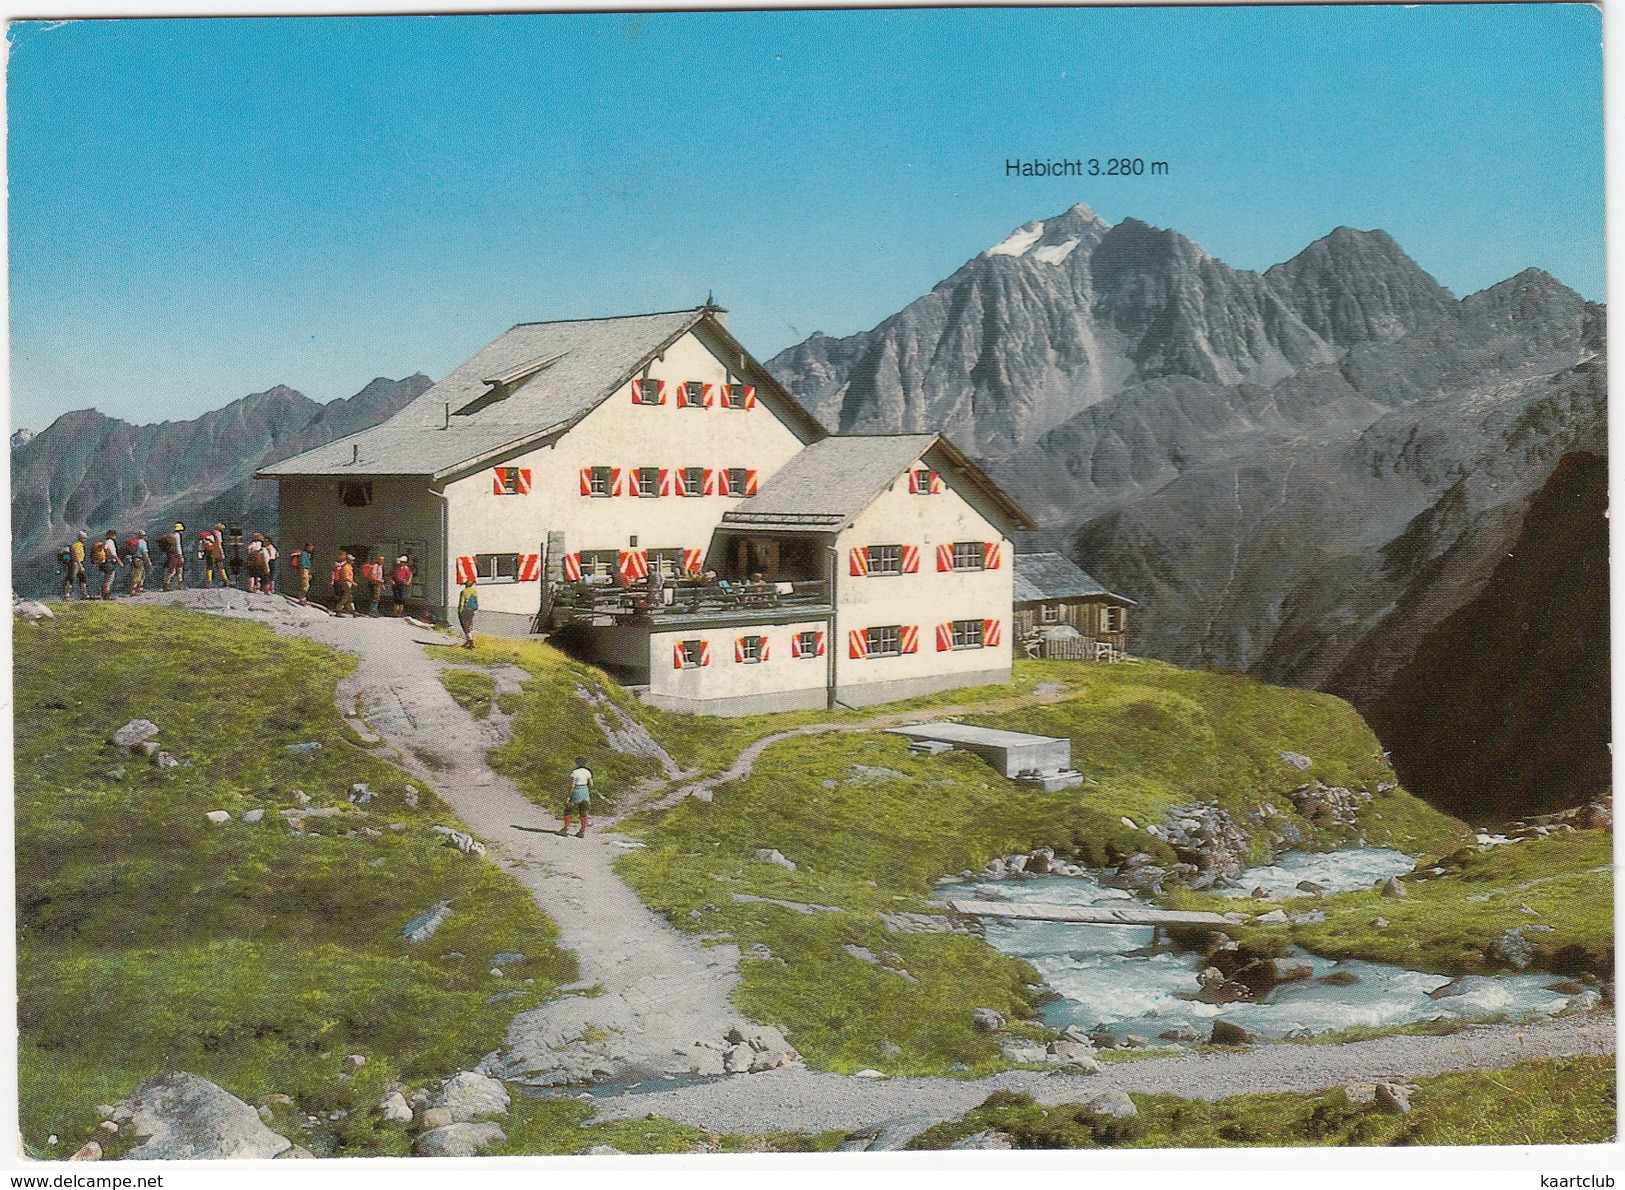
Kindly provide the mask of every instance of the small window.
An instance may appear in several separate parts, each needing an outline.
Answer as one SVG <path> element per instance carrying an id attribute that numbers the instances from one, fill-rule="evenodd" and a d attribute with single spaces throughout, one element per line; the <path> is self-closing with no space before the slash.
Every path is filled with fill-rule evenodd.
<path id="1" fill-rule="evenodd" d="M 496 582 L 510 582 L 517 581 L 519 570 L 517 553 L 506 553 L 502 554 L 476 554 L 475 563 L 476 574 L 481 581 Z"/>
<path id="2" fill-rule="evenodd" d="M 793 651 L 795 656 L 803 658 L 817 657 L 820 633 L 815 630 L 797 632 L 795 647 Z"/>
<path id="3" fill-rule="evenodd" d="M 1053 603 L 1042 603 L 1040 607 L 1040 619 L 1042 623 L 1052 624 L 1060 622 L 1060 605 Z"/>
<path id="4" fill-rule="evenodd" d="M 984 621 L 977 619 L 970 620 L 957 620 L 952 622 L 952 641 L 954 649 L 982 648 L 984 641 Z"/>
<path id="5" fill-rule="evenodd" d="M 942 484 L 937 472 L 929 469 L 916 469 L 911 473 L 910 482 L 910 493 L 918 495 L 940 494 L 942 490 Z"/>
<path id="6" fill-rule="evenodd" d="M 494 469 L 499 494 L 512 495 L 520 494 L 520 469 L 516 467 L 499 467 Z"/>
<path id="7" fill-rule="evenodd" d="M 661 401 L 661 389 L 664 382 L 646 377 L 633 380 L 633 397 L 634 403 L 644 405 L 659 405 Z"/>
<path id="8" fill-rule="evenodd" d="M 739 383 L 734 383 L 723 386 L 723 394 L 725 406 L 730 409 L 745 409 L 747 405 L 747 386 Z"/>
<path id="9" fill-rule="evenodd" d="M 744 663 L 757 663 L 763 660 L 763 637 L 759 635 L 750 635 L 739 638 L 737 644 L 737 660 Z"/>
<path id="10" fill-rule="evenodd" d="M 373 503 L 373 486 L 371 481 L 346 481 L 339 484 L 339 496 L 341 504 L 346 507 L 367 507 Z"/>
<path id="11" fill-rule="evenodd" d="M 684 386 L 686 395 L 685 406 L 691 408 L 703 408 L 705 404 L 705 384 L 700 381 L 688 381 Z"/>
<path id="12" fill-rule="evenodd" d="M 902 630 L 900 625 L 870 627 L 867 631 L 867 657 L 875 657 L 900 655 L 902 650 Z"/>
<path id="13" fill-rule="evenodd" d="M 701 467 L 687 467 L 682 469 L 681 475 L 682 487 L 682 496 L 703 496 L 705 492 L 705 469 Z"/>
<path id="14" fill-rule="evenodd" d="M 725 471 L 727 486 L 727 494 L 733 496 L 743 496 L 747 494 L 748 480 L 748 473 L 746 468 L 730 468 Z"/>
<path id="15" fill-rule="evenodd" d="M 682 668 L 700 668 L 703 660 L 703 647 L 702 640 L 686 640 L 679 643 Z"/>
<path id="16" fill-rule="evenodd" d="M 584 579 L 608 579 L 614 576 L 618 562 L 618 550 L 597 550 L 595 551 L 582 551 L 579 556 L 581 574 Z"/>
<path id="17" fill-rule="evenodd" d="M 985 569 L 985 552 L 983 542 L 954 542 L 953 547 L 953 567 L 955 571 Z"/>
<path id="18" fill-rule="evenodd" d="M 589 468 L 590 480 L 590 495 L 594 497 L 607 497 L 613 494 L 613 468 L 606 466 Z"/>
<path id="19" fill-rule="evenodd" d="M 902 545 L 879 545 L 868 547 L 868 574 L 874 576 L 899 575 L 903 573 L 902 564 Z"/>
<path id="20" fill-rule="evenodd" d="M 1124 608 L 1113 606 L 1102 609 L 1102 630 L 1109 633 L 1119 633 L 1124 630 L 1125 618 Z"/>
<path id="21" fill-rule="evenodd" d="M 660 473 L 658 467 L 640 467 L 633 470 L 634 493 L 640 497 L 657 497 L 660 493 Z"/>

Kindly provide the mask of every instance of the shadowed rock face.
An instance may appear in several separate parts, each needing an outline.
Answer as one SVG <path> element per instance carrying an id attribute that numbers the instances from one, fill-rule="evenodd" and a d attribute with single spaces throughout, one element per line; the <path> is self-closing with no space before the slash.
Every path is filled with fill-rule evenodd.
<path id="1" fill-rule="evenodd" d="M 1604 311 L 1534 268 L 1459 301 L 1418 267 L 1385 232 L 1340 228 L 1263 274 L 1234 270 L 1182 236 L 1129 219 L 1111 228 L 1083 207 L 1027 225 L 875 329 L 841 340 L 816 335 L 768 364 L 831 427 L 854 432 L 941 429 L 970 450 L 1043 526 L 1024 547 L 1062 548 L 1108 586 L 1138 598 L 1135 649 L 1179 663 L 1241 669 L 1271 681 L 1331 690 L 1370 711 L 1405 674 L 1420 646 L 1451 614 L 1477 598 L 1521 535 L 1534 501 L 1566 454 L 1606 454 Z M 1607 589 L 1603 569 L 1564 573 L 1582 602 Z M 1606 720 L 1606 686 L 1584 695 L 1586 721 Z M 1505 809 L 1551 808 L 1527 786 Z M 1539 652 L 1512 661 L 1535 672 L 1550 664 Z M 1413 769 L 1413 786 L 1427 794 L 1433 770 Z M 1428 716 L 1428 700 L 1407 696 L 1411 715 Z M 1583 802 L 1592 790 L 1575 788 L 1564 804 Z"/>
<path id="2" fill-rule="evenodd" d="M 322 405 L 283 385 L 242 399 L 190 421 L 137 426 L 88 410 L 69 412 L 11 450 L 14 587 L 26 593 L 46 593 L 60 584 L 53 552 L 82 528 L 97 536 L 114 527 L 124 537 L 143 527 L 153 535 L 179 520 L 194 526 L 229 520 L 256 529 L 276 529 L 276 482 L 251 478 L 256 468 L 379 423 L 430 386 L 429 378 L 416 374 L 401 381 L 377 379 L 353 397 Z"/>

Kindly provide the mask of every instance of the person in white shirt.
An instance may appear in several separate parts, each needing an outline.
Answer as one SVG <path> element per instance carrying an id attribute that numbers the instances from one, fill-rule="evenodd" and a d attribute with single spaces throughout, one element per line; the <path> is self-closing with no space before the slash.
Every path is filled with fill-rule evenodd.
<path id="1" fill-rule="evenodd" d="M 576 767 L 570 775 L 570 791 L 564 813 L 561 834 L 568 835 L 572 820 L 579 815 L 580 825 L 576 837 L 584 837 L 588 822 L 593 775 L 587 767 L 585 758 L 578 756 L 575 760 Z"/>

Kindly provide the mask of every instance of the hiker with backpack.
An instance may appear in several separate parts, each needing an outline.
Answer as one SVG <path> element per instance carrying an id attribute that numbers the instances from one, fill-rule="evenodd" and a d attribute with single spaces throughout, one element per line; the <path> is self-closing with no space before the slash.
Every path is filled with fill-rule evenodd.
<path id="1" fill-rule="evenodd" d="M 269 593 L 269 571 L 264 552 L 264 539 L 262 534 L 254 533 L 246 547 L 247 590 L 251 593 L 258 593 L 263 589 Z"/>
<path id="2" fill-rule="evenodd" d="M 64 568 L 63 596 L 64 601 L 70 599 L 73 586 L 78 584 L 81 600 L 89 600 L 88 581 L 85 567 L 87 531 L 80 531 L 72 542 L 61 550 L 58 556 Z"/>
<path id="3" fill-rule="evenodd" d="M 594 779 L 591 770 L 587 768 L 585 758 L 579 756 L 575 758 L 576 767 L 570 775 L 570 792 L 567 799 L 560 834 L 569 835 L 572 818 L 580 817 L 580 826 L 576 837 L 584 837 L 587 829 L 591 795 Z"/>
<path id="4" fill-rule="evenodd" d="M 262 542 L 266 571 L 263 587 L 265 593 L 274 593 L 275 589 L 276 562 L 278 558 L 278 552 L 270 535 L 265 535 Z"/>
<path id="5" fill-rule="evenodd" d="M 127 540 L 125 554 L 128 559 L 131 570 L 130 585 L 130 595 L 135 596 L 144 593 L 145 576 L 151 560 L 146 531 L 142 530 Z"/>
<path id="6" fill-rule="evenodd" d="M 293 579 L 297 584 L 300 605 L 307 605 L 312 576 L 314 560 L 314 548 L 312 543 L 306 542 L 294 550 L 290 557 Z"/>
<path id="7" fill-rule="evenodd" d="M 405 555 L 397 558 L 395 567 L 392 574 L 392 592 L 395 616 L 399 617 L 404 616 L 407 590 L 413 580 L 414 575 L 409 560 Z"/>
<path id="8" fill-rule="evenodd" d="M 224 553 L 223 533 L 225 528 L 223 524 L 217 524 L 211 529 L 205 529 L 199 535 L 198 557 L 203 563 L 203 580 L 205 586 L 213 586 L 218 578 L 218 586 L 223 587 L 230 585 Z"/>
<path id="9" fill-rule="evenodd" d="M 367 585 L 366 596 L 368 603 L 367 615 L 376 618 L 384 585 L 384 555 L 377 555 L 375 560 L 362 564 L 362 577 Z"/>
<path id="10" fill-rule="evenodd" d="M 172 532 L 159 539 L 159 546 L 164 555 L 165 569 L 162 590 L 167 592 L 172 590 L 185 588 L 184 575 L 184 524 L 177 522 Z"/>
<path id="11" fill-rule="evenodd" d="M 332 581 L 335 604 L 335 616 L 357 615 L 353 601 L 353 594 L 355 582 L 352 558 L 346 551 L 340 551 L 332 575 Z"/>
<path id="12" fill-rule="evenodd" d="M 104 601 L 113 599 L 113 584 L 115 572 L 121 565 L 118 550 L 117 531 L 109 529 L 104 538 L 91 543 L 90 560 L 100 571 L 103 576 L 100 597 Z"/>

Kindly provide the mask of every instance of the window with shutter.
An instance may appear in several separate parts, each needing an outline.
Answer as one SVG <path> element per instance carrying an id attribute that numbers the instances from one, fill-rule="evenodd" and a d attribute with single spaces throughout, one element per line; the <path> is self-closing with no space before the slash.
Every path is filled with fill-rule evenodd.
<path id="1" fill-rule="evenodd" d="M 956 571 L 984 570 L 985 556 L 984 542 L 954 542 L 952 548 L 952 569 Z"/>

